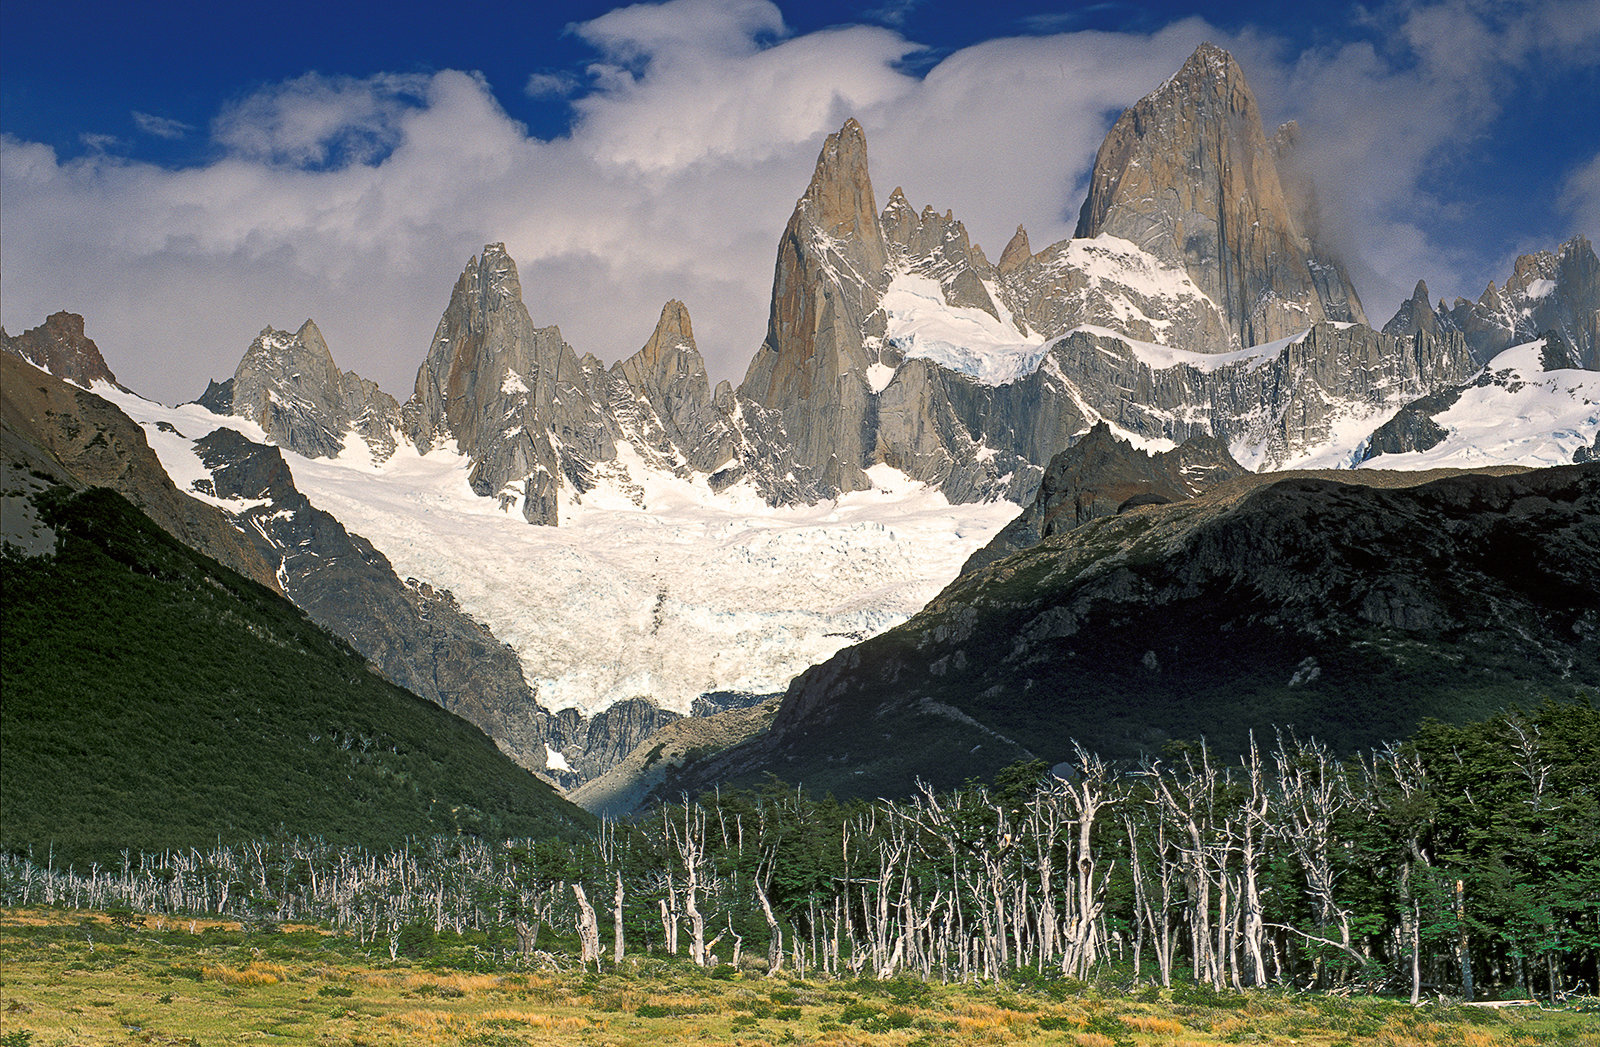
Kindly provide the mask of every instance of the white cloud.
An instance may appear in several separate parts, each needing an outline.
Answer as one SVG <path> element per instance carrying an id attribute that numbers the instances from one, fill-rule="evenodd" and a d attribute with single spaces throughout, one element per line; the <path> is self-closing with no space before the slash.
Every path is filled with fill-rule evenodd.
<path id="1" fill-rule="evenodd" d="M 174 118 L 158 116 L 134 110 L 131 115 L 135 125 L 141 132 L 169 140 L 180 140 L 195 128 Z"/>
<path id="2" fill-rule="evenodd" d="M 1591 160 L 1571 173 L 1565 181 L 1561 199 L 1562 208 L 1572 217 L 1572 231 L 1594 237 L 1600 236 L 1600 153 L 1597 153 Z"/>
<path id="3" fill-rule="evenodd" d="M 532 98 L 540 99 L 547 98 L 563 98 L 569 96 L 581 86 L 579 79 L 573 74 L 566 72 L 544 72 L 531 73 L 524 86 L 524 94 Z"/>
<path id="4" fill-rule="evenodd" d="M 1406 8 L 1394 17 L 1393 52 L 1359 44 L 1289 56 L 1268 36 L 1223 36 L 1195 19 L 1149 34 L 1074 33 L 985 43 L 950 54 L 919 77 L 902 65 L 920 46 L 884 27 L 850 27 L 793 36 L 771 2 L 679 0 L 621 9 L 573 29 L 597 51 L 569 136 L 542 142 L 506 114 L 481 76 L 459 71 L 359 79 L 308 74 L 227 105 L 210 127 L 220 160 L 179 171 L 94 153 L 65 162 L 41 144 L 0 139 L 0 206 L 5 228 L 3 319 L 9 331 L 36 324 L 57 308 L 81 311 L 120 378 L 147 394 L 173 400 L 198 395 L 208 377 L 228 375 L 259 328 L 316 318 L 340 362 L 404 397 L 462 264 L 487 241 L 505 240 L 521 269 L 526 300 L 537 324 L 558 324 L 576 348 L 612 362 L 644 344 L 665 298 L 684 298 L 713 375 L 738 380 L 764 332 L 777 239 L 827 134 L 853 114 L 866 126 L 879 205 L 898 183 L 915 204 L 953 210 L 993 258 L 1020 221 L 1038 248 L 1071 232 L 1092 156 L 1115 113 L 1170 75 L 1199 40 L 1210 38 L 1238 53 L 1270 114 L 1301 117 L 1332 214 L 1363 242 L 1369 280 L 1357 280 L 1370 305 L 1375 280 L 1405 296 L 1419 275 L 1440 291 L 1469 263 L 1428 241 L 1429 208 L 1444 207 L 1418 188 L 1442 148 L 1493 118 L 1500 62 L 1583 61 L 1593 33 L 1534 4 L 1510 27 L 1459 3 Z M 1593 222 L 1597 164 L 1568 180 L 1573 215 Z M 1496 28 L 1490 33 L 1440 17 L 1439 10 Z"/>
<path id="5" fill-rule="evenodd" d="M 419 104 L 429 81 L 420 75 L 384 75 L 363 79 L 308 74 L 257 92 L 225 108 L 212 124 L 212 137 L 239 158 L 263 163 L 295 166 L 366 163 L 379 158 L 401 142 L 401 123 L 405 115 Z"/>
<path id="6" fill-rule="evenodd" d="M 1510 267 L 1506 251 L 1531 247 L 1520 239 L 1501 250 L 1487 244 L 1497 227 L 1505 235 L 1504 216 L 1461 214 L 1459 202 L 1434 190 L 1436 184 L 1450 185 L 1452 170 L 1482 162 L 1486 134 L 1520 90 L 1561 68 L 1594 67 L 1600 60 L 1600 3 L 1553 0 L 1493 3 L 1478 0 L 1391 4 L 1372 15 L 1380 47 L 1366 41 L 1313 49 L 1286 63 L 1245 61 L 1253 84 L 1285 116 L 1295 116 L 1302 124 L 1305 160 L 1316 177 L 1328 227 L 1340 242 L 1372 320 L 1381 325 L 1423 276 L 1435 294 L 1477 296 L 1490 279 L 1503 280 Z M 1465 225 L 1478 242 L 1449 234 Z"/>

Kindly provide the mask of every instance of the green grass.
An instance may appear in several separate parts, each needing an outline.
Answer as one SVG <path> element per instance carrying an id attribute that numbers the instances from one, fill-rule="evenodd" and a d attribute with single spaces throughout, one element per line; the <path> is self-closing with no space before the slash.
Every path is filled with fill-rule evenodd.
<path id="1" fill-rule="evenodd" d="M 122 851 L 158 851 L 288 833 L 389 848 L 412 836 L 465 832 L 498 837 L 576 835 L 591 819 L 499 752 L 477 727 L 379 678 L 349 647 L 314 624 L 288 601 L 175 541 L 114 492 L 101 489 L 74 495 L 58 488 L 41 496 L 42 509 L 61 537 L 56 557 L 0 559 L 5 594 L 0 782 L 5 807 L 0 846 L 82 863 L 118 861 Z"/>
<path id="2" fill-rule="evenodd" d="M 0 1046 L 59 1047 L 66 1045 L 298 1043 L 398 1047 L 439 1044 L 511 1047 L 554 1045 L 806 1044 L 899 1047 L 956 1044 L 1073 1045 L 1077 1047 L 1197 1047 L 1233 1043 L 1417 1047 L 1459 1043 L 1471 1047 L 1600 1047 L 1600 1000 L 1554 1012 L 1532 1007 L 1497 1011 L 1452 1006 L 1418 1008 L 1385 999 L 1120 987 L 1115 984 L 1056 983 L 1044 986 L 946 985 L 907 980 L 822 982 L 743 970 L 721 978 L 677 961 L 637 958 L 600 974 L 581 971 L 569 956 L 561 967 L 463 969 L 470 946 L 446 931 L 439 956 L 425 962 L 387 959 L 386 953 L 311 927 L 273 935 L 246 933 L 235 925 L 175 920 L 119 929 L 102 914 L 35 909 L 0 911 Z"/>

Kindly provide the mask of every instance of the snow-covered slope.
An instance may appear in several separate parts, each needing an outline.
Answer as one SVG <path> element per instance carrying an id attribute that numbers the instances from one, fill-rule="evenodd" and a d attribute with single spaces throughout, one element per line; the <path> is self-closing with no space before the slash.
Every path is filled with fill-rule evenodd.
<path id="1" fill-rule="evenodd" d="M 1440 441 L 1425 449 L 1378 454 L 1360 463 L 1362 467 L 1393 469 L 1469 468 L 1487 465 L 1514 464 L 1538 467 L 1573 463 L 1581 449 L 1593 449 L 1600 440 L 1600 372 L 1550 364 L 1546 339 L 1542 338 L 1504 350 L 1459 389 L 1438 398 L 1442 410 L 1427 411 Z"/>
<path id="2" fill-rule="evenodd" d="M 978 307 L 949 305 L 937 280 L 904 272 L 893 277 L 879 304 L 886 317 L 885 342 L 908 358 L 923 358 L 989 385 L 1002 385 L 1034 372 L 1047 350 L 1044 338 L 1035 334 L 1020 335 L 1008 312 L 998 316 Z M 888 375 L 872 382 L 874 393 L 883 391 Z"/>
<path id="3" fill-rule="evenodd" d="M 385 461 L 375 461 L 364 442 L 352 434 L 338 458 L 308 459 L 285 451 L 297 488 L 388 557 L 398 573 L 452 591 L 462 608 L 515 649 L 542 706 L 593 712 L 621 699 L 642 695 L 681 713 L 704 691 L 780 691 L 795 674 L 845 646 L 904 621 L 956 575 L 963 560 L 1016 514 L 1011 502 L 951 506 L 943 496 L 884 466 L 870 471 L 877 488 L 808 507 L 774 508 L 742 486 L 714 494 L 702 478 L 683 480 L 652 469 L 623 444 L 617 460 L 631 480 L 627 487 L 606 480 L 577 502 L 563 503 L 561 527 L 534 527 L 473 492 L 468 482 L 471 463 L 447 444 L 421 456 L 405 442 Z M 95 389 L 141 423 L 164 466 L 182 488 L 208 476 L 191 443 L 219 427 L 231 427 L 263 443 L 267 436 L 245 419 L 219 417 L 194 404 L 170 409 L 110 388 Z"/>

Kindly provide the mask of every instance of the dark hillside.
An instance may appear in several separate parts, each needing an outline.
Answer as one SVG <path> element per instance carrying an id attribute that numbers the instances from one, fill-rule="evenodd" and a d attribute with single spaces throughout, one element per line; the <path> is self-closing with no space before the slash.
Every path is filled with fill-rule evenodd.
<path id="1" fill-rule="evenodd" d="M 1133 760 L 1177 740 L 1207 739 L 1218 752 L 1235 753 L 1281 726 L 1348 752 L 1408 735 L 1427 717 L 1454 723 L 1491 716 L 1512 702 L 1600 697 L 1600 465 L 1496 475 L 1462 474 L 1412 486 L 1368 486 L 1385 478 L 1361 475 L 1359 484 L 1312 477 L 1245 477 L 1182 503 L 1142 507 L 1087 523 L 961 577 L 907 623 L 840 653 L 795 679 L 769 732 L 684 770 L 663 793 L 752 780 L 766 774 L 842 795 L 906 795 L 917 777 L 947 787 L 1022 759 L 1067 760 L 1075 740 L 1108 757 Z"/>
<path id="2" fill-rule="evenodd" d="M 282 831 L 377 847 L 389 847 L 412 835 L 464 832 L 494 837 L 572 835 L 590 818 L 500 753 L 481 730 L 377 676 L 350 648 L 314 624 L 282 597 L 180 544 L 116 493 L 100 488 L 75 493 L 57 485 L 34 496 L 40 515 L 57 534 L 57 554 L 26 558 L 9 547 L 3 559 L 3 714 L 0 718 L 0 844 L 82 861 L 114 859 L 122 849 L 150 851 L 257 837 Z"/>

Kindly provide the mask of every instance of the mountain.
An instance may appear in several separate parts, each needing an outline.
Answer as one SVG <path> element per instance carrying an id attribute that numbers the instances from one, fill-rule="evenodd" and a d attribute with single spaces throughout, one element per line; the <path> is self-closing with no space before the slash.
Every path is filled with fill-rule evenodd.
<path id="1" fill-rule="evenodd" d="M 767 331 L 738 386 L 710 382 L 685 302 L 670 299 L 638 352 L 608 367 L 532 317 L 511 252 L 494 242 L 464 264 L 404 404 L 338 366 L 315 324 L 261 331 L 233 373 L 192 404 L 168 410 L 93 380 L 138 425 L 179 487 L 223 514 L 287 593 L 396 681 L 473 718 L 523 763 L 568 786 L 603 773 L 651 734 L 720 692 L 778 693 L 795 674 L 912 616 L 974 553 L 973 568 L 1129 506 L 1188 497 L 1236 471 L 1348 466 L 1448 430 L 1428 407 L 1476 381 L 1484 325 L 1433 310 L 1425 287 L 1382 332 L 1370 329 L 1343 265 L 1327 245 L 1295 126 L 1267 135 L 1243 72 L 1227 53 L 1208 44 L 1114 123 L 1098 153 L 1075 237 L 1036 251 L 1022 227 L 992 263 L 953 211 L 915 205 L 902 187 L 877 200 L 864 128 L 852 119 L 826 139 L 777 245 Z M 1519 266 L 1511 308 L 1547 315 L 1583 359 L 1588 243 Z M 1457 426 L 1492 461 L 1547 462 L 1541 450 Z M 1571 458 L 1600 437 L 1600 423 L 1562 412 L 1571 434 L 1545 434 Z M 1017 511 L 1029 506 L 987 552 L 978 552 Z"/>
<path id="2" fill-rule="evenodd" d="M 231 380 L 212 384 L 199 402 L 216 412 L 246 418 L 258 425 L 274 442 L 304 457 L 335 457 L 343 451 L 349 434 L 360 436 L 375 457 L 383 458 L 392 453 L 400 420 L 399 404 L 375 385 L 352 372 L 340 372 L 319 329 L 309 318 L 294 334 L 266 327 L 248 348 Z"/>
<path id="3" fill-rule="evenodd" d="M 1442 466 L 1466 466 L 1485 460 L 1541 461 L 1550 464 L 1589 461 L 1600 446 L 1600 371 L 1582 368 L 1578 352 L 1553 329 L 1536 340 L 1503 350 L 1467 381 L 1409 403 L 1367 438 L 1358 460 L 1385 468 L 1428 468 Z"/>
<path id="4" fill-rule="evenodd" d="M 946 787 L 1021 759 L 1066 760 L 1075 741 L 1113 758 L 1158 753 L 1169 740 L 1206 738 L 1219 753 L 1241 752 L 1249 738 L 1291 727 L 1346 752 L 1403 734 L 1427 716 L 1456 722 L 1542 695 L 1600 697 L 1600 528 L 1600 464 L 1494 474 L 1358 472 L 1240 477 L 1180 503 L 1141 506 L 1088 522 L 959 578 L 912 620 L 838 654 L 795 679 L 769 732 L 681 770 L 675 789 L 755 780 L 765 773 L 844 795 L 899 795 L 918 778 Z"/>
<path id="5" fill-rule="evenodd" d="M 1529 342 L 1550 330 L 1556 333 L 1574 350 L 1578 368 L 1600 371 L 1600 262 L 1587 238 L 1576 236 L 1553 252 L 1545 251 L 1518 256 L 1503 288 L 1491 283 L 1476 302 L 1458 297 L 1449 308 L 1441 299 L 1436 310 L 1428 304 L 1426 283 L 1419 282 L 1415 293 L 1384 326 L 1384 332 L 1406 334 L 1423 329 L 1460 331 L 1478 361 L 1485 363 L 1512 346 Z"/>
<path id="6" fill-rule="evenodd" d="M 575 837 L 588 818 L 499 752 L 477 727 L 377 677 L 354 651 L 315 625 L 283 597 L 187 547 L 108 487 L 86 487 L 70 466 L 36 445 L 30 458 L 15 452 L 32 444 L 7 426 L 3 486 L 9 498 L 25 498 L 53 537 L 48 548 L 28 556 L 8 541 L 3 558 L 5 715 L 0 721 L 0 787 L 6 807 L 0 846 L 82 864 L 116 861 L 119 854 L 236 842 L 284 832 L 376 847 L 397 847 L 409 836 L 462 831 L 496 837 Z"/>
<path id="7" fill-rule="evenodd" d="M 222 511 L 180 493 L 151 448 L 142 429 L 106 401 L 71 382 L 61 380 L 29 364 L 22 350 L 30 331 L 19 340 L 0 335 L 0 416 L 10 453 L 30 461 L 56 463 L 50 467 L 37 465 L 59 480 L 63 474 L 78 486 L 102 486 L 115 490 L 180 541 L 268 588 L 279 588 L 275 562 L 263 557 Z M 104 367 L 79 368 L 72 360 L 100 360 L 93 342 L 81 337 L 82 318 L 63 321 L 60 312 L 52 318 L 55 330 L 70 329 L 79 333 L 75 351 L 65 358 L 57 354 L 52 360 L 69 373 L 110 375 Z M 28 514 L 32 510 L 19 501 L 15 511 Z"/>
<path id="8" fill-rule="evenodd" d="M 0 327 L 0 351 L 13 355 L 80 387 L 89 388 L 94 382 L 101 381 L 121 388 L 94 342 L 86 336 L 83 317 L 62 310 L 49 316 L 42 325 L 16 336 L 9 335 Z"/>
<path id="9" fill-rule="evenodd" d="M 1173 77 L 1122 114 L 1098 151 L 1075 235 L 1084 239 L 1106 234 L 1126 239 L 1163 262 L 1182 267 L 1223 314 L 1231 344 L 1245 347 L 1289 336 L 1318 321 L 1367 323 L 1360 303 L 1343 267 L 1312 239 L 1316 221 L 1309 195 L 1280 166 L 1280 154 L 1291 151 L 1297 134 L 1291 127 L 1271 142 L 1264 132 L 1257 103 L 1237 62 L 1225 51 L 1207 43 L 1198 48 Z"/>

